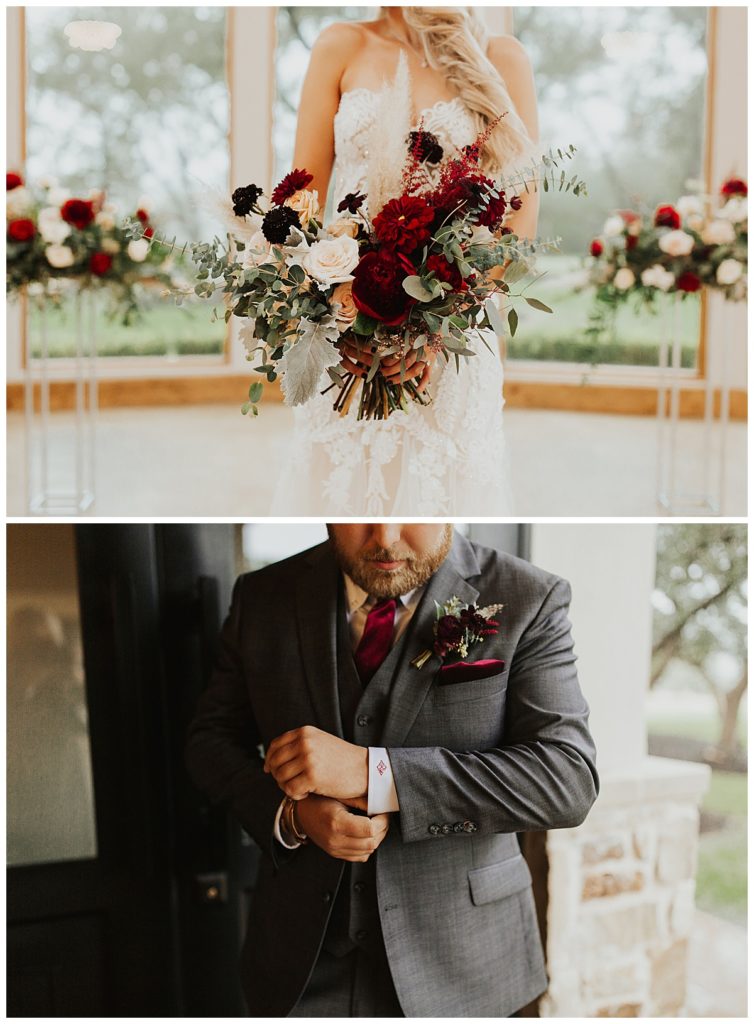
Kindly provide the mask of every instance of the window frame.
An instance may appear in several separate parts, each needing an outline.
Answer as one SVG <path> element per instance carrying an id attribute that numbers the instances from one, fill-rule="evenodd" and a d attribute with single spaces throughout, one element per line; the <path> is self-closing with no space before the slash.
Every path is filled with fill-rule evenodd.
<path id="1" fill-rule="evenodd" d="M 229 129 L 229 189 L 250 179 L 270 189 L 273 158 L 272 128 L 276 45 L 276 7 L 227 7 L 226 64 L 230 110 Z M 506 362 L 506 399 L 509 407 L 551 408 L 650 414 L 657 408 L 656 368 L 512 360 Z M 174 386 L 156 389 L 154 404 L 182 403 L 189 393 L 194 401 L 217 401 L 234 392 L 238 382 L 248 382 L 249 368 L 237 336 L 238 326 L 230 320 L 222 356 L 148 357 L 99 357 L 98 376 L 104 386 L 101 404 L 137 404 L 129 392 L 134 389 L 140 402 L 148 400 L 150 380 Z M 708 191 L 736 166 L 745 166 L 745 151 L 723 120 L 745 123 L 745 95 L 720 80 L 746 80 L 746 36 L 735 19 L 740 8 L 708 7 L 707 50 L 708 55 L 703 152 L 704 179 Z M 8 95 L 20 86 L 16 116 L 9 110 L 8 165 L 25 166 L 25 70 L 26 50 L 24 8 L 8 8 Z M 700 335 L 696 367 L 679 371 L 686 409 L 692 415 L 701 414 L 704 388 L 710 368 L 708 338 L 726 327 L 722 298 L 708 295 L 705 289 L 701 297 Z M 8 309 L 8 336 L 20 338 L 20 345 L 8 349 L 9 408 L 20 408 L 27 343 L 26 299 L 22 297 L 17 311 Z M 513 20 L 511 7 L 485 8 L 485 16 L 494 32 L 511 32 Z M 238 97 L 255 95 L 256 133 L 243 132 L 241 119 L 246 109 Z M 732 414 L 737 418 L 746 418 L 746 389 L 733 390 Z M 738 41 L 738 55 L 720 60 L 721 36 L 728 47 Z M 735 379 L 746 381 L 745 369 L 736 365 Z M 733 311 L 745 328 L 746 308 Z M 267 389 L 269 399 L 280 400 L 279 390 L 273 387 Z M 65 377 L 67 360 L 60 360 L 60 376 Z M 268 146 L 254 145 L 257 138 L 268 138 Z"/>

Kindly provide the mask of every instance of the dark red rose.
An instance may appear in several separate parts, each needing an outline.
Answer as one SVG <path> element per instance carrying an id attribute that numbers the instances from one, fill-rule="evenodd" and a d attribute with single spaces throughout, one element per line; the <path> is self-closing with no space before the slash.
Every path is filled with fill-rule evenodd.
<path id="1" fill-rule="evenodd" d="M 688 292 L 696 292 L 701 288 L 702 282 L 698 275 L 690 271 L 684 271 L 676 280 L 676 287 L 679 291 Z"/>
<path id="2" fill-rule="evenodd" d="M 590 248 L 590 254 L 594 257 L 599 257 L 604 251 L 604 247 L 602 242 L 598 239 L 594 239 L 591 243 Z"/>
<path id="3" fill-rule="evenodd" d="M 673 206 L 669 205 L 662 205 L 657 207 L 654 218 L 654 222 L 655 226 L 661 226 L 676 229 L 680 228 L 681 220 L 680 216 Z"/>
<path id="4" fill-rule="evenodd" d="M 99 251 L 92 254 L 89 261 L 89 268 L 91 273 L 100 276 L 105 275 L 112 265 L 113 260 L 111 254 Z"/>
<path id="5" fill-rule="evenodd" d="M 6 190 L 9 191 L 23 185 L 23 180 L 21 176 L 12 172 L 6 172 Z"/>
<path id="6" fill-rule="evenodd" d="M 22 242 L 30 241 L 36 235 L 36 227 L 33 220 L 25 218 L 10 221 L 7 228 L 8 235 L 13 241 Z"/>
<path id="7" fill-rule="evenodd" d="M 147 211 L 142 208 L 136 209 L 135 217 L 142 223 L 147 223 L 149 219 L 149 215 Z"/>
<path id="8" fill-rule="evenodd" d="M 143 233 L 143 237 L 149 238 L 153 237 L 154 233 L 154 228 L 150 226 L 145 229 Z"/>
<path id="9" fill-rule="evenodd" d="M 738 196 L 746 197 L 748 193 L 747 183 L 741 179 L 733 178 L 727 180 L 722 186 L 720 191 L 722 195 L 731 196 L 735 195 Z"/>
<path id="10" fill-rule="evenodd" d="M 422 197 L 409 195 L 390 200 L 374 219 L 373 226 L 378 239 L 386 246 L 407 253 L 413 251 L 428 240 L 430 236 L 430 226 L 435 216 L 434 211 Z"/>
<path id="11" fill-rule="evenodd" d="M 366 253 L 360 260 L 354 271 L 352 286 L 352 296 L 357 309 L 389 326 L 394 326 L 403 322 L 413 301 L 403 288 L 402 283 L 406 276 L 415 273 L 415 269 L 403 255 L 385 249 Z"/>
<path id="12" fill-rule="evenodd" d="M 60 210 L 61 218 L 81 231 L 94 221 L 93 203 L 87 200 L 71 199 L 64 203 Z"/>
<path id="13" fill-rule="evenodd" d="M 448 262 L 443 254 L 433 254 L 428 257 L 426 264 L 427 270 L 434 273 L 438 280 L 449 283 L 454 291 L 458 291 L 465 290 L 467 286 L 456 265 Z"/>
<path id="14" fill-rule="evenodd" d="M 633 234 L 627 233 L 625 239 L 626 250 L 631 250 L 637 246 L 638 240 L 638 236 Z"/>
<path id="15" fill-rule="evenodd" d="M 273 203 L 277 205 L 283 204 L 285 200 L 289 198 L 300 190 L 305 188 L 313 179 L 313 175 L 307 171 L 302 169 L 294 169 L 281 180 L 272 193 L 271 198 Z"/>

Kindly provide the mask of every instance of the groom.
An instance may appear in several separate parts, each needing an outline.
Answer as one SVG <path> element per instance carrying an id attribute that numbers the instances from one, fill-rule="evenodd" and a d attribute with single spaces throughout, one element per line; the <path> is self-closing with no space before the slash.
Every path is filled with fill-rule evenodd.
<path id="1" fill-rule="evenodd" d="M 237 579 L 215 671 L 190 728 L 186 759 L 193 779 L 214 801 L 224 801 L 264 852 L 251 906 L 240 971 L 251 1016 L 509 1016 L 542 993 L 548 984 L 527 863 L 521 855 L 515 832 L 576 826 L 584 819 L 599 790 L 588 707 L 578 685 L 567 611 L 571 592 L 567 582 L 511 556 L 471 543 L 446 524 L 331 524 L 327 543 Z M 437 606 L 454 601 L 450 617 L 438 620 Z M 466 628 L 482 639 L 468 644 Z"/>

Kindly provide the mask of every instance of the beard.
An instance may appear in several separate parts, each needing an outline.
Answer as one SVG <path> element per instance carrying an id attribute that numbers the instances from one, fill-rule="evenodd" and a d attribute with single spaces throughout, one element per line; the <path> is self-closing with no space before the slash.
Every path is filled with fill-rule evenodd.
<path id="1" fill-rule="evenodd" d="M 451 548 L 453 539 L 453 525 L 448 523 L 435 549 L 418 554 L 402 542 L 387 548 L 376 546 L 362 550 L 354 555 L 341 549 L 334 533 L 330 532 L 330 541 L 341 569 L 349 575 L 354 582 L 369 594 L 378 598 L 392 598 L 400 596 L 426 583 L 442 564 Z M 392 570 L 378 569 L 375 562 L 404 561 L 402 568 Z"/>

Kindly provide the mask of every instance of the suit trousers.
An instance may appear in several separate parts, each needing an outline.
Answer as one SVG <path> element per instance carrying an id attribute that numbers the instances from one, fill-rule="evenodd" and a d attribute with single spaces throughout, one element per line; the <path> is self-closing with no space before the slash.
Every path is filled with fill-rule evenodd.
<path id="1" fill-rule="evenodd" d="M 396 994 L 384 946 L 380 943 L 379 949 L 373 952 L 357 947 L 339 958 L 322 947 L 311 977 L 301 997 L 288 1016 L 295 1017 L 404 1017 Z"/>

